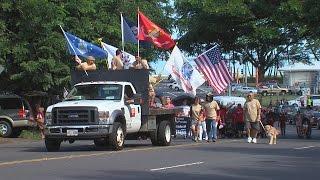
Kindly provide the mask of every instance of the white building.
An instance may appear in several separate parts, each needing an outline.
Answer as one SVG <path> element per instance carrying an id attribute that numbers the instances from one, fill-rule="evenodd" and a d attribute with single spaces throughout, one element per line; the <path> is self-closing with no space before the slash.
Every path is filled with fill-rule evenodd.
<path id="1" fill-rule="evenodd" d="M 278 69 L 278 70 L 283 72 L 284 74 L 284 85 L 289 86 L 303 86 L 310 87 L 310 88 L 312 92 L 313 93 L 317 94 L 320 88 L 319 86 L 320 76 L 320 62 L 316 61 L 309 65 L 310 64 L 299 63 L 295 63 L 291 65 L 288 65 Z"/>

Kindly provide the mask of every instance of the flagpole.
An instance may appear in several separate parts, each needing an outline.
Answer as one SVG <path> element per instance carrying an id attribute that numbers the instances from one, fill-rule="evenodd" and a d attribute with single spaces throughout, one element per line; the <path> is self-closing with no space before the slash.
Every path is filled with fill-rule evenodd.
<path id="1" fill-rule="evenodd" d="M 122 39 L 122 50 L 124 53 L 124 31 L 123 20 L 123 16 L 121 12 L 121 25 Z"/>
<path id="2" fill-rule="evenodd" d="M 59 25 L 64 35 L 67 40 L 67 41 L 74 53 L 76 58 L 79 58 L 78 55 L 77 55 L 75 50 L 71 44 L 71 43 L 66 35 L 64 30 L 63 29 L 61 25 Z M 88 76 L 88 74 L 86 70 L 84 70 L 87 76 Z M 82 64 L 78 62 L 79 66 L 80 65 Z"/>
<path id="3" fill-rule="evenodd" d="M 218 47 L 217 46 L 216 44 L 215 46 L 204 52 L 199 55 L 198 56 L 198 57 L 206 53 L 214 48 Z"/>
<path id="4" fill-rule="evenodd" d="M 139 53 L 140 47 L 139 48 L 140 44 L 139 38 L 140 30 L 140 26 L 139 13 L 139 6 L 138 8 L 138 16 L 137 14 L 138 20 L 137 19 L 138 25 L 138 35 L 137 33 L 138 39 L 137 37 L 138 41 L 138 54 L 137 52 L 139 58 L 140 54 L 140 51 Z"/>

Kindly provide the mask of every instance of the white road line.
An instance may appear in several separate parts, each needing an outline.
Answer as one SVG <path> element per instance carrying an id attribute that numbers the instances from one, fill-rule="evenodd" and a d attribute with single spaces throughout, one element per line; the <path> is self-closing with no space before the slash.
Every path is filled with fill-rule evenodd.
<path id="1" fill-rule="evenodd" d="M 303 147 L 293 148 L 296 150 L 306 149 L 316 147 L 314 146 L 307 146 Z"/>
<path id="2" fill-rule="evenodd" d="M 150 171 L 156 171 L 170 169 L 180 167 L 190 166 L 195 165 L 203 164 L 205 162 L 194 162 L 196 163 L 191 163 L 178 165 L 166 167 L 158 168 L 154 169 L 150 169 Z"/>

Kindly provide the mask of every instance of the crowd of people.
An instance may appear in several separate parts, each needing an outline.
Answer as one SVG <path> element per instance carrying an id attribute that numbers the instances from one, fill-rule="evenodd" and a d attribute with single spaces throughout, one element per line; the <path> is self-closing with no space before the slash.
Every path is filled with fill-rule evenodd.
<path id="1" fill-rule="evenodd" d="M 76 67 L 76 69 L 86 71 L 93 71 L 97 69 L 97 67 L 95 63 L 95 58 L 92 56 L 88 56 L 86 60 L 86 62 L 82 62 L 82 60 L 77 56 L 76 55 L 75 59 L 78 64 Z M 110 70 L 121 70 L 125 69 L 124 61 L 125 63 L 123 52 L 119 49 L 116 50 L 116 54 L 112 59 L 111 64 Z M 149 67 L 148 63 L 146 59 L 143 59 L 139 56 L 135 56 L 135 61 L 131 64 L 128 67 L 131 69 L 149 69 Z"/>
<path id="2" fill-rule="evenodd" d="M 232 104 L 228 106 L 219 103 L 214 100 L 212 94 L 207 94 L 205 102 L 201 103 L 199 97 L 195 97 L 194 102 L 191 106 L 188 106 L 185 100 L 182 106 L 183 110 L 183 113 L 179 115 L 187 119 L 186 137 L 190 137 L 195 142 L 201 141 L 214 142 L 223 137 L 247 137 L 248 143 L 257 143 L 258 136 L 265 137 L 266 135 L 262 127 L 263 126 L 269 125 L 280 128 L 281 135 L 286 136 L 286 125 L 288 121 L 288 114 L 285 109 L 279 110 L 272 104 L 265 108 L 261 106 L 259 100 L 255 99 L 254 94 L 250 93 L 247 96 L 247 100 L 244 105 L 238 104 Z M 299 111 L 298 114 L 294 117 L 297 124 L 297 128 L 303 129 L 303 115 Z M 285 101 L 281 103 L 285 104 Z"/>

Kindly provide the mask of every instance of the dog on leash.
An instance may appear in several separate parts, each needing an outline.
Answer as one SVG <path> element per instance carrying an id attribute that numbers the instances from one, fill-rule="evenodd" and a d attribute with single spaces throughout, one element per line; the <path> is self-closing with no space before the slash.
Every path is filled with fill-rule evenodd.
<path id="1" fill-rule="evenodd" d="M 277 128 L 270 126 L 272 125 L 266 125 L 265 127 L 266 133 L 269 138 L 269 144 L 276 144 L 277 136 L 278 135 L 280 134 L 280 131 L 276 129 Z"/>

